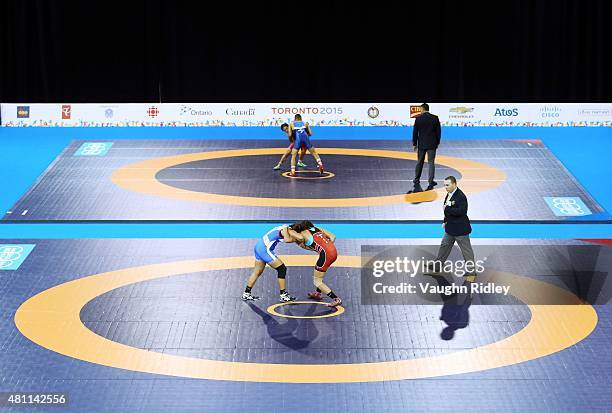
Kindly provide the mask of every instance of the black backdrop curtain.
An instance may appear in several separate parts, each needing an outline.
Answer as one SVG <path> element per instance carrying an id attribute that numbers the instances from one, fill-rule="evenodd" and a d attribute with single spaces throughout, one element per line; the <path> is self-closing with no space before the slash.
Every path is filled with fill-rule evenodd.
<path id="1" fill-rule="evenodd" d="M 611 58 L 612 53 L 611 6 L 608 0 L 560 0 L 488 2 L 453 1 L 425 2 L 300 2 L 196 2 L 149 0 L 100 1 L 2 0 L 0 6 L 0 102 L 213 102 L 234 101 L 318 102 L 418 101 L 457 102 L 531 101 L 546 102 L 612 101 Z"/>

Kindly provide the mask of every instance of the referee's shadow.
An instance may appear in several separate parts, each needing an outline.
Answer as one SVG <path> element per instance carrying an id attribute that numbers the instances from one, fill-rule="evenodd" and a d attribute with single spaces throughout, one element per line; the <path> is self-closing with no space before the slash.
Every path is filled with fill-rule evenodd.
<path id="1" fill-rule="evenodd" d="M 311 343 L 319 336 L 319 332 L 310 319 L 299 319 L 287 318 L 285 323 L 279 323 L 276 318 L 249 301 L 248 304 L 252 311 L 260 317 L 266 326 L 269 337 L 275 341 L 292 350 L 299 351 L 308 348 Z M 295 332 L 299 329 L 305 332 L 306 338 L 302 339 L 295 336 Z M 312 305 L 306 312 L 305 316 L 313 315 L 316 306 Z"/>
<path id="2" fill-rule="evenodd" d="M 412 194 L 421 193 L 423 192 L 433 190 L 429 188 L 423 189 L 423 188 L 420 183 L 415 183 L 417 184 L 413 184 L 413 188 L 407 192 L 408 195 Z M 417 205 L 426 202 L 432 202 L 437 198 L 435 198 L 431 199 L 418 201 L 409 201 L 409 203 L 413 205 Z"/>
<path id="3" fill-rule="evenodd" d="M 440 336 L 443 340 L 448 341 L 453 339 L 456 330 L 466 328 L 469 324 L 470 317 L 469 313 L 469 309 L 472 303 L 472 295 L 469 291 L 468 293 L 454 293 L 448 296 L 443 294 L 440 295 L 444 303 L 441 312 L 440 318 L 447 326 L 441 331 Z M 441 287 L 450 286 L 451 284 L 443 275 L 431 275 Z M 463 285 L 468 287 L 467 290 L 470 291 L 470 281 L 464 280 Z"/>

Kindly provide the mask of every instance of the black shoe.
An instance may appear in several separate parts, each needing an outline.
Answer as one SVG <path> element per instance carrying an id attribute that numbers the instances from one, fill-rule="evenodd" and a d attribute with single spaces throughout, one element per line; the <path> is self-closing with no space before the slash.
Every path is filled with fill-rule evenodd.
<path id="1" fill-rule="evenodd" d="M 420 184 L 419 183 L 415 183 L 413 189 L 407 192 L 407 194 L 422 192 L 423 190 Z"/>
<path id="2" fill-rule="evenodd" d="M 429 191 L 434 189 L 434 186 L 433 185 L 429 185 L 426 189 L 426 191 Z"/>
<path id="3" fill-rule="evenodd" d="M 430 183 L 429 184 L 430 187 L 437 186 L 438 184 L 438 183 L 434 181 Z"/>

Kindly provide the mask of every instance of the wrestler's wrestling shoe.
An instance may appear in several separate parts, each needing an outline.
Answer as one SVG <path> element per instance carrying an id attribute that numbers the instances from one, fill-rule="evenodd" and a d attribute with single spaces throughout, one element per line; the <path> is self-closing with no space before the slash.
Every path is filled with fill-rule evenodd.
<path id="1" fill-rule="evenodd" d="M 318 168 L 321 175 L 323 175 L 324 171 L 324 168 L 322 163 L 320 163 Z"/>
<path id="2" fill-rule="evenodd" d="M 291 296 L 289 293 L 285 292 L 281 294 L 280 295 L 280 301 L 282 302 L 286 302 L 295 301 L 296 299 L 296 297 Z"/>
<path id="3" fill-rule="evenodd" d="M 295 177 L 295 171 L 292 170 L 289 174 L 289 176 Z"/>
<path id="4" fill-rule="evenodd" d="M 274 170 L 278 170 L 282 167 L 280 166 L 282 165 L 278 164 L 272 169 Z"/>
<path id="5" fill-rule="evenodd" d="M 313 292 L 308 292 L 307 296 L 311 299 L 320 301 L 322 299 L 322 295 L 321 292 L 315 291 Z"/>
<path id="6" fill-rule="evenodd" d="M 326 306 L 329 307 L 336 307 L 342 304 L 342 300 L 338 297 L 335 297 L 330 303 L 326 303 Z"/>
<path id="7" fill-rule="evenodd" d="M 301 161 L 298 161 L 297 164 L 297 166 L 302 167 L 307 167 L 307 165 Z"/>
<path id="8" fill-rule="evenodd" d="M 242 298 L 240 298 L 244 301 L 252 301 L 259 300 L 260 298 L 260 297 L 252 295 L 252 293 L 248 292 L 243 292 Z"/>

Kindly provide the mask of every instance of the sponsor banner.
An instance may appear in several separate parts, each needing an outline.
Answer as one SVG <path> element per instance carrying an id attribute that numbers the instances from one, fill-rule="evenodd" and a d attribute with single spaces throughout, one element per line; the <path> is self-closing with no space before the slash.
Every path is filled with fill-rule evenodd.
<path id="1" fill-rule="evenodd" d="M 53 104 L 5 104 L 1 105 L 2 126 L 151 126 L 172 127 L 195 126 L 277 126 L 289 121 L 298 113 L 313 126 L 411 126 L 422 111 L 418 103 L 291 103 L 182 103 L 80 104 L 63 103 Z M 439 116 L 442 126 L 612 126 L 612 103 L 592 104 L 573 103 L 569 104 L 509 103 L 430 103 L 430 111 Z"/>
<path id="2" fill-rule="evenodd" d="M 531 109 L 530 104 L 477 104 L 462 103 L 458 104 L 431 104 L 430 107 L 431 112 L 437 114 L 440 118 L 441 123 L 448 126 L 531 126 Z"/>

